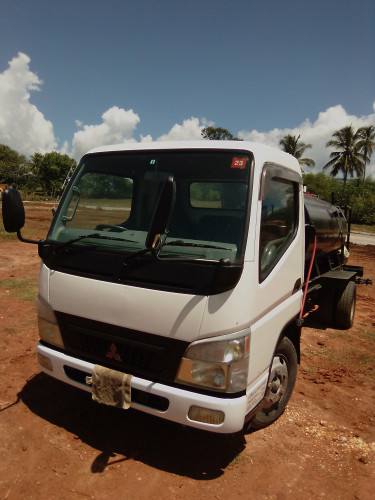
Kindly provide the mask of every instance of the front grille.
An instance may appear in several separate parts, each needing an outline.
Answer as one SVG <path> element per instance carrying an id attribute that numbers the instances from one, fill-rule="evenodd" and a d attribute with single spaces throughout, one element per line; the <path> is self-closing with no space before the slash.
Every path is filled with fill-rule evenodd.
<path id="1" fill-rule="evenodd" d="M 145 333 L 78 317 L 61 313 L 56 313 L 66 352 L 82 359 L 127 373 L 156 381 L 173 383 L 181 359 L 187 347 L 188 343 L 178 340 Z"/>

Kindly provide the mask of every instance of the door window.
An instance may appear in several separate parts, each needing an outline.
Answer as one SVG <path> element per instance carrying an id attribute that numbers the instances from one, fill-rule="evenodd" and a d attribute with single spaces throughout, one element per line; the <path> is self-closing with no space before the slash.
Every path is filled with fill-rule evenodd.
<path id="1" fill-rule="evenodd" d="M 260 260 L 260 281 L 263 281 L 269 274 L 285 252 L 294 238 L 298 222 L 298 184 L 291 181 L 278 178 L 272 178 L 269 181 L 266 197 L 262 200 L 262 209 L 260 235 L 260 246 L 259 250 Z"/>

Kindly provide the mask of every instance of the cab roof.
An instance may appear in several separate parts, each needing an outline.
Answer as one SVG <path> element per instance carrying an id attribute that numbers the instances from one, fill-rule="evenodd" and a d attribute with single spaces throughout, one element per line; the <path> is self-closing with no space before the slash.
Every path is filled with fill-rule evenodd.
<path id="1" fill-rule="evenodd" d="M 300 172 L 301 170 L 297 159 L 291 155 L 277 148 L 263 144 L 248 141 L 218 140 L 197 140 L 193 141 L 166 141 L 144 142 L 132 142 L 121 144 L 109 145 L 95 148 L 90 150 L 87 155 L 103 153 L 119 152 L 161 150 L 205 150 L 209 149 L 218 150 L 218 149 L 250 152 L 254 155 L 255 163 L 258 167 L 267 162 L 276 163 Z"/>

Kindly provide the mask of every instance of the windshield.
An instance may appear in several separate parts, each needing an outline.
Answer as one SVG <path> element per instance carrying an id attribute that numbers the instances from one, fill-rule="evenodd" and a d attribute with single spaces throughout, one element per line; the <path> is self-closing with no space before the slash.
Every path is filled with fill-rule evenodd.
<path id="1" fill-rule="evenodd" d="M 89 155 L 85 157 L 60 205 L 48 236 L 49 241 L 54 241 L 65 247 L 69 245 L 94 247 L 100 250 L 117 252 L 129 256 L 144 249 L 147 234 L 162 183 L 166 177 L 173 176 L 176 186 L 176 198 L 168 229 L 167 238 L 159 254 L 160 258 L 175 258 L 236 261 L 243 252 L 243 244 L 251 161 L 250 156 L 242 152 L 217 150 L 177 150 L 171 151 L 124 152 Z"/>

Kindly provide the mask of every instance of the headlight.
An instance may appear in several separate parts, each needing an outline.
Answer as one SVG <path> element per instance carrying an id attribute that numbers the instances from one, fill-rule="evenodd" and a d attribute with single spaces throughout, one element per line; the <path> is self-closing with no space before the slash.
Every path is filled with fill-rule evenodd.
<path id="1" fill-rule="evenodd" d="M 37 312 L 38 316 L 38 325 L 40 338 L 46 342 L 54 345 L 58 347 L 64 348 L 64 344 L 61 335 L 54 312 L 47 304 L 38 297 L 36 301 Z"/>
<path id="2" fill-rule="evenodd" d="M 189 347 L 182 358 L 176 378 L 176 382 L 194 386 L 206 388 L 222 392 L 235 393 L 246 389 L 247 383 L 249 350 L 250 346 L 250 338 L 248 335 L 243 337 L 228 340 L 197 342 Z"/>

